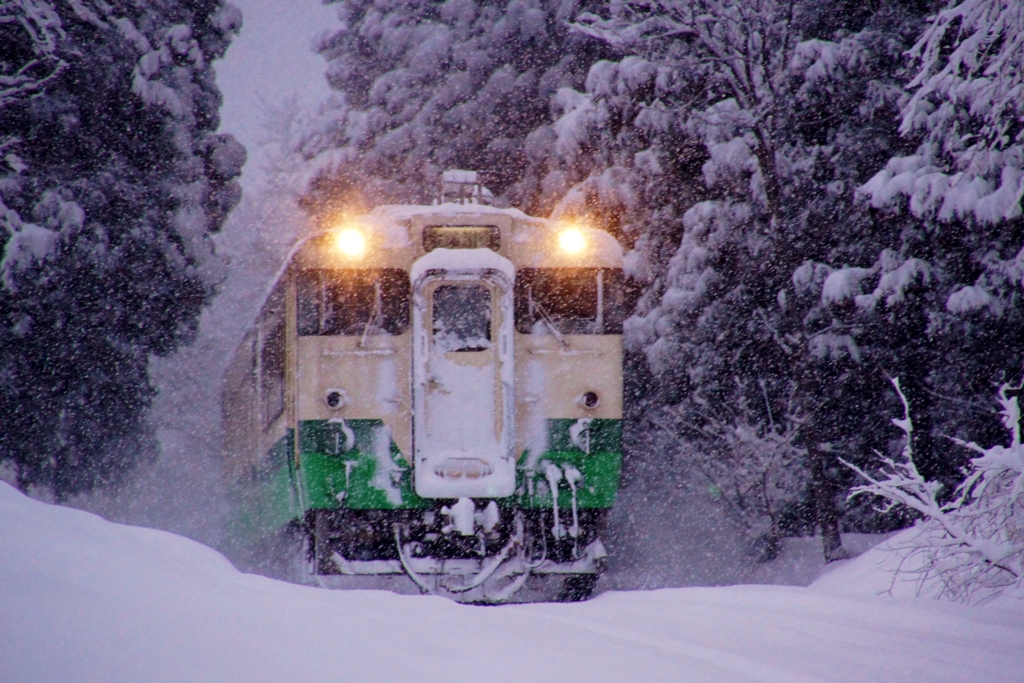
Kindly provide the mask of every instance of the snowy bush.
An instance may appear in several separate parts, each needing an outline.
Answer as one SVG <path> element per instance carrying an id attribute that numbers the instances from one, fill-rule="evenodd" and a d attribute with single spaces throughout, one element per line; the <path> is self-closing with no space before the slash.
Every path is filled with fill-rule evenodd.
<path id="1" fill-rule="evenodd" d="M 804 499 L 807 488 L 806 449 L 796 445 L 800 426 L 791 422 L 784 424 L 777 422 L 762 386 L 765 401 L 758 411 L 743 402 L 733 406 L 724 414 L 713 414 L 707 411 L 684 412 L 678 409 L 667 409 L 649 417 L 650 421 L 667 436 L 683 434 L 692 447 L 678 456 L 676 464 L 693 480 L 705 483 L 712 494 L 723 503 L 725 511 L 746 531 L 747 539 L 762 561 L 774 560 L 780 549 L 780 541 L 788 530 L 784 526 L 784 516 Z"/>
<path id="2" fill-rule="evenodd" d="M 953 441 L 975 453 L 966 471 L 966 477 L 949 500 L 941 499 L 942 484 L 922 476 L 914 460 L 913 439 L 914 427 L 910 415 L 910 407 L 897 378 L 891 381 L 903 404 L 904 416 L 892 422 L 904 432 L 906 441 L 900 458 L 880 457 L 880 473 L 872 474 L 850 463 L 845 463 L 869 483 L 854 488 L 850 496 L 878 496 L 888 500 L 888 506 L 903 505 L 923 517 L 915 533 L 893 549 L 904 557 L 899 571 L 917 575 L 920 587 L 935 586 L 940 597 L 963 602 L 980 602 L 1003 593 L 1024 597 L 1024 447 L 1021 440 L 1021 412 L 1017 394 L 1022 387 L 1003 384 L 998 393 L 1002 423 L 1009 433 L 1009 445 L 980 446 L 973 442 Z"/>

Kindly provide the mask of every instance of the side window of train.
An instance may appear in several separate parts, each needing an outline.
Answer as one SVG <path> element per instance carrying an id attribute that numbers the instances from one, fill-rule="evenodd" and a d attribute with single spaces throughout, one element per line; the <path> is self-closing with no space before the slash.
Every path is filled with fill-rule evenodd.
<path id="1" fill-rule="evenodd" d="M 324 335 L 360 336 L 365 332 L 374 333 L 401 334 L 408 328 L 410 317 L 410 288 L 408 273 L 400 269 L 373 269 L 305 270 L 300 272 L 297 283 L 298 299 L 298 333 L 303 336 Z"/>
<path id="2" fill-rule="evenodd" d="M 622 269 L 592 268 L 525 268 L 517 270 L 515 286 L 515 309 L 516 329 L 521 333 L 546 333 L 552 325 L 560 334 L 621 334 L 626 308 Z"/>
<path id="3" fill-rule="evenodd" d="M 261 402 L 263 410 L 263 428 L 267 429 L 284 412 L 285 366 L 285 325 L 283 315 L 266 331 L 260 351 L 261 379 Z"/>
<path id="4" fill-rule="evenodd" d="M 267 429 L 284 411 L 285 375 L 285 283 L 280 281 L 271 293 L 258 316 L 259 344 L 258 350 L 259 364 L 259 401 L 261 409 L 263 429 Z"/>

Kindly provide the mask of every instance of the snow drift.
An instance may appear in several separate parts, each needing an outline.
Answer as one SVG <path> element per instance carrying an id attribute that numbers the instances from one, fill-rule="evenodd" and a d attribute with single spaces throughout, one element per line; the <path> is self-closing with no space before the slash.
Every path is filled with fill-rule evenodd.
<path id="1" fill-rule="evenodd" d="M 834 592 L 823 588 L 744 586 L 605 594 L 588 603 L 526 605 L 483 608 L 456 604 L 438 597 L 414 597 L 367 591 L 340 592 L 293 585 L 237 572 L 223 556 L 201 545 L 166 532 L 114 524 L 88 513 L 36 502 L 0 482 L 0 681 L 238 681 L 333 680 L 502 681 L 509 680 L 610 681 L 661 680 L 756 681 L 1017 680 L 1024 667 L 1024 610 L 964 607 L 921 599 Z M 864 574 L 878 573 L 873 561 L 853 561 L 830 573 L 827 585 L 852 586 Z"/>

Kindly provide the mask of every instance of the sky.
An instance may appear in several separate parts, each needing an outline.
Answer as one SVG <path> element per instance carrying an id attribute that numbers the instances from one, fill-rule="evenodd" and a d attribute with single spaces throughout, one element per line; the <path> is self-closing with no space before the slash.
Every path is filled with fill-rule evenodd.
<path id="1" fill-rule="evenodd" d="M 268 112 L 294 96 L 302 107 L 312 107 L 330 93 L 324 75 L 326 61 L 310 50 L 316 37 L 337 27 L 336 8 L 323 6 L 318 0 L 232 0 L 242 10 L 244 21 L 241 32 L 229 48 L 224 59 L 216 63 L 217 80 L 224 99 L 221 115 L 221 131 L 233 134 L 248 150 L 248 158 L 241 180 L 244 189 L 250 191 L 258 185 L 261 178 L 264 155 L 259 146 Z"/>

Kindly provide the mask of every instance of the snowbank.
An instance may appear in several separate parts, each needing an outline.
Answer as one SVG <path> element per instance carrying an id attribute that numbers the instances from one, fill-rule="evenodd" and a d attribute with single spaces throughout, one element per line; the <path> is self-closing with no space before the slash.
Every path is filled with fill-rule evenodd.
<path id="1" fill-rule="evenodd" d="M 887 594 L 897 598 L 916 597 L 933 597 L 929 587 L 920 585 L 916 578 L 903 574 L 898 577 L 894 574 L 901 563 L 901 556 L 890 551 L 916 533 L 916 529 L 912 528 L 898 533 L 852 559 L 830 563 L 820 577 L 809 585 L 813 589 L 842 594 L 879 595 Z M 1005 603 L 1001 605 L 1011 607 L 1017 603 Z M 907 570 L 911 568 L 904 565 L 903 569 Z"/>
<path id="2" fill-rule="evenodd" d="M 88 513 L 32 501 L 0 482 L 0 681 L 310 681 L 664 681 L 1011 681 L 1024 672 L 1024 611 L 965 607 L 919 599 L 836 593 L 820 580 L 813 588 L 746 586 L 605 594 L 586 604 L 546 604 L 485 608 L 459 605 L 443 599 L 366 591 L 338 592 L 298 586 L 238 572 L 217 552 L 166 532 L 113 524 Z M 828 575 L 833 579 L 861 565 L 854 561 Z"/>
<path id="3" fill-rule="evenodd" d="M 834 593 L 866 595 L 890 595 L 897 598 L 918 597 L 932 598 L 938 594 L 939 586 L 935 581 L 921 580 L 921 575 L 912 573 L 919 565 L 905 559 L 910 540 L 921 531 L 915 527 L 900 532 L 852 559 L 830 564 L 819 578 L 811 584 L 811 588 Z M 1006 595 L 986 602 L 987 606 L 1024 612 L 1024 600 Z M 896 576 L 897 567 L 903 572 Z"/>

